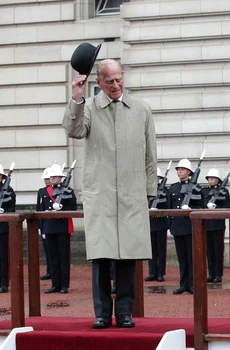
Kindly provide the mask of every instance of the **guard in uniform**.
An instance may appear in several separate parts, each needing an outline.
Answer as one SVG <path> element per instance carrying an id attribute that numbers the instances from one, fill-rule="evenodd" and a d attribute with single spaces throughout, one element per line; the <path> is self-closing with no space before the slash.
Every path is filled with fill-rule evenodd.
<path id="1" fill-rule="evenodd" d="M 8 255 L 9 227 L 8 222 L 0 222 L 0 293 L 8 293 L 9 280 L 8 269 L 9 268 L 8 264 L 9 254 Z M 7 191 L 2 195 L 4 195 L 3 199 L 2 206 L 1 206 L 5 213 L 10 212 L 15 212 L 16 196 L 14 190 L 9 186 Z M 3 186 L 4 180 L 8 177 L 4 172 L 2 165 L 0 163 L 0 193 Z"/>
<path id="2" fill-rule="evenodd" d="M 43 220 L 45 219 L 40 219 L 39 224 L 39 233 L 41 236 L 45 255 L 46 261 L 46 274 L 41 276 L 40 275 L 40 280 L 47 280 L 51 279 L 51 265 L 49 253 L 47 246 L 46 238 L 43 232 Z M 49 171 L 50 173 L 50 166 L 43 171 L 43 174 L 41 178 L 43 179 L 46 186 L 42 188 L 39 189 L 37 196 L 37 205 L 36 210 L 39 211 L 40 205 L 40 201 L 42 201 L 42 198 L 47 196 L 49 197 L 47 190 L 47 187 L 50 186 L 50 176 Z"/>
<path id="3" fill-rule="evenodd" d="M 190 219 L 187 217 L 170 217 L 170 229 L 171 233 L 174 237 L 175 244 L 177 256 L 179 264 L 180 276 L 180 287 L 174 290 L 172 294 L 181 294 L 185 292 L 190 292 L 188 293 L 193 294 L 193 275 L 192 252 L 192 227 Z M 187 185 L 190 181 L 190 177 L 193 173 L 192 171 L 191 162 L 187 158 L 180 160 L 176 168 L 178 177 L 180 181 L 171 185 L 169 191 L 169 209 L 181 209 L 181 205 L 186 193 Z M 197 184 L 193 190 L 191 199 L 189 205 L 190 208 L 194 209 L 203 207 L 203 198 L 202 194 L 201 187 Z"/>
<path id="4" fill-rule="evenodd" d="M 210 219 L 206 221 L 206 229 L 207 251 L 208 270 L 209 276 L 208 274 L 207 282 L 222 283 L 223 267 L 224 241 L 225 223 L 225 219 Z M 206 209 L 210 200 L 216 192 L 222 181 L 220 177 L 219 172 L 216 168 L 211 168 L 206 176 L 209 186 L 202 188 L 204 196 L 204 201 L 205 207 Z M 219 194 L 216 199 L 214 205 L 212 209 L 217 208 L 229 208 L 230 206 L 229 192 L 225 187 Z"/>
<path id="5" fill-rule="evenodd" d="M 150 217 L 151 244 L 152 248 L 152 259 L 148 261 L 149 271 L 149 276 L 145 277 L 145 281 L 154 281 L 163 282 L 165 273 L 166 261 L 167 241 L 168 219 L 167 217 Z M 166 186 L 161 194 L 160 194 L 156 209 L 167 209 L 168 207 L 167 203 L 168 191 Z M 158 186 L 159 188 L 159 183 L 163 178 L 163 177 L 159 168 L 157 168 Z M 153 199 L 150 203 L 150 208 L 152 207 Z"/>
<path id="6" fill-rule="evenodd" d="M 43 232 L 46 236 L 48 250 L 50 255 L 51 265 L 51 271 L 52 287 L 44 291 L 44 293 L 54 293 L 58 292 L 63 293 L 68 293 L 70 274 L 70 238 L 73 231 L 73 224 L 72 219 L 64 219 L 43 219 Z M 57 196 L 61 193 L 63 185 L 62 180 L 65 176 L 60 165 L 55 164 L 50 167 L 50 178 L 51 186 L 47 187 L 48 196 L 46 195 L 42 197 L 39 209 L 42 211 L 53 210 L 53 204 Z M 76 202 L 76 197 L 73 190 L 69 186 L 64 192 L 61 203 L 61 210 L 68 211 L 76 210 L 77 203 Z"/>

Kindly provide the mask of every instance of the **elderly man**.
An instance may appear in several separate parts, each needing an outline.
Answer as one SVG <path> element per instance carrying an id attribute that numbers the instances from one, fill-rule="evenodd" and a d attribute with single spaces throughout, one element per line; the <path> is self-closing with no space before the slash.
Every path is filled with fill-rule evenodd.
<path id="1" fill-rule="evenodd" d="M 86 138 L 85 145 L 83 179 L 83 198 L 85 225 L 87 259 L 92 261 L 93 300 L 96 319 L 93 324 L 92 328 L 104 328 L 112 326 L 112 317 L 113 301 L 111 295 L 110 270 L 110 260 L 114 259 L 116 263 L 116 293 L 115 306 L 116 326 L 121 327 L 134 327 L 135 323 L 132 319 L 132 312 L 134 301 L 135 259 L 151 259 L 151 248 L 147 197 L 152 197 L 156 195 L 157 178 L 156 167 L 156 147 L 154 125 L 150 107 L 146 104 L 127 94 L 124 90 L 124 79 L 122 69 L 119 63 L 110 59 L 102 61 L 97 67 L 97 83 L 102 91 L 97 95 L 85 101 L 84 97 L 88 76 L 80 74 L 72 82 L 72 99 L 67 107 L 63 122 L 63 126 L 68 136 L 77 139 Z"/>

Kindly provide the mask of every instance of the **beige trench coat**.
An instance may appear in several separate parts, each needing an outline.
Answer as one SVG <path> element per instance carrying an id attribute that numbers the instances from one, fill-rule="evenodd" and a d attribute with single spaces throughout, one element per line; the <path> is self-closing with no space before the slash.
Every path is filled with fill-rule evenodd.
<path id="1" fill-rule="evenodd" d="M 123 259 L 148 259 L 152 257 L 151 248 L 147 195 L 152 196 L 156 195 L 157 182 L 156 167 L 156 146 L 154 124 L 150 108 L 147 104 L 125 93 L 121 102 L 111 103 L 102 91 L 96 97 L 86 100 L 86 104 L 77 105 L 71 100 L 68 106 L 63 121 L 63 126 L 68 136 L 77 139 L 85 138 L 85 148 L 83 172 L 83 198 L 87 259 L 90 260 L 100 258 Z"/>

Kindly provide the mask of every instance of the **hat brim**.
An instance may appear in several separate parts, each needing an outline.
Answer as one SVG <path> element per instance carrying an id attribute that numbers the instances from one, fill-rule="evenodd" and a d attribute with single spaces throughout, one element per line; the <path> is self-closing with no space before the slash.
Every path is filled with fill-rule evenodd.
<path id="1" fill-rule="evenodd" d="M 218 180 L 222 181 L 219 177 L 215 176 L 207 176 L 205 177 L 207 181 L 208 179 L 208 178 L 212 177 L 215 178 L 220 179 Z"/>
<path id="2" fill-rule="evenodd" d="M 1 175 L 5 178 L 7 178 L 8 175 L 4 173 L 0 173 L 0 175 Z"/>
<path id="3" fill-rule="evenodd" d="M 91 72 L 97 57 L 100 50 L 102 44 L 99 44 L 96 49 L 95 52 L 94 56 L 92 60 L 91 65 L 87 74 L 86 73 L 87 77 L 89 76 Z"/>

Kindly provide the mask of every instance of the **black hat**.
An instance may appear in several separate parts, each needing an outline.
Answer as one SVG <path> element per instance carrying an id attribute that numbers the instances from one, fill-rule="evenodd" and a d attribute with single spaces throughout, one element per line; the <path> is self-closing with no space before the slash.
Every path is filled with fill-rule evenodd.
<path id="1" fill-rule="evenodd" d="M 73 69 L 79 72 L 79 74 L 87 75 L 87 77 L 90 73 L 92 69 L 97 56 L 100 50 L 101 46 L 101 44 L 100 44 L 96 47 L 92 45 L 89 43 L 82 43 L 77 47 L 72 55 L 71 60 L 71 65 Z"/>

